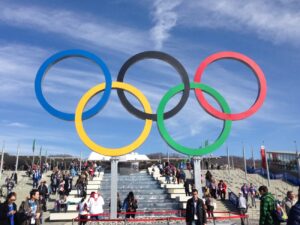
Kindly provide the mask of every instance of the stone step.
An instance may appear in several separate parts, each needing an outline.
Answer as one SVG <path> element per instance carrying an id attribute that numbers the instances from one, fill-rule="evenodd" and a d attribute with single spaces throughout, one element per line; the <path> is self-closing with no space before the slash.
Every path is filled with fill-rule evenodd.
<path id="1" fill-rule="evenodd" d="M 184 194 L 182 193 L 171 193 L 173 194 L 169 194 L 169 197 L 172 199 L 176 199 L 177 197 L 186 196 L 185 192 Z M 187 197 L 191 197 L 193 196 L 189 196 Z"/>
<path id="2" fill-rule="evenodd" d="M 101 186 L 98 184 L 88 184 L 87 186 L 87 190 L 96 190 L 100 189 Z"/>
<path id="3" fill-rule="evenodd" d="M 174 200 L 170 199 L 147 199 L 143 198 L 145 199 L 140 199 L 136 198 L 139 204 L 140 203 L 177 203 Z M 110 201 L 110 197 L 104 197 L 104 202 L 108 202 Z M 121 198 L 121 202 L 123 203 L 122 199 L 123 200 L 125 200 Z"/>
<path id="4" fill-rule="evenodd" d="M 77 195 L 77 190 L 70 190 L 72 191 L 68 194 L 72 196 L 73 195 Z M 88 190 L 87 189 L 87 194 L 91 194 L 91 192 L 97 192 L 99 189 L 90 190 L 92 189 Z"/>
<path id="5" fill-rule="evenodd" d="M 88 185 L 99 185 L 103 182 L 100 181 L 95 180 L 91 181 L 88 181 Z"/>
<path id="6" fill-rule="evenodd" d="M 121 190 L 130 190 L 128 189 L 137 190 L 149 190 L 157 188 L 161 188 L 160 187 L 159 185 L 133 185 L 127 184 L 129 185 L 118 185 L 118 189 Z M 109 186 L 101 186 L 101 188 L 99 188 L 103 191 L 104 190 L 109 190 L 112 188 Z"/>
<path id="7" fill-rule="evenodd" d="M 184 185 L 182 184 L 163 184 L 163 187 L 169 189 L 169 188 L 173 188 L 182 189 L 183 188 L 184 190 Z"/>
<path id="8" fill-rule="evenodd" d="M 185 190 L 183 189 L 167 189 L 167 192 L 170 194 L 185 194 Z"/>
<path id="9" fill-rule="evenodd" d="M 134 180 L 132 179 L 141 180 L 153 180 L 153 178 L 152 177 L 148 175 L 138 176 L 126 176 L 122 175 L 124 176 L 118 176 L 118 180 Z M 102 176 L 103 180 L 111 180 L 111 177 L 109 176 L 103 176 L 103 178 Z"/>
<path id="10" fill-rule="evenodd" d="M 160 187 L 160 183 L 155 181 L 139 181 L 132 180 L 128 181 L 120 181 L 119 180 L 118 185 L 131 185 L 129 184 L 133 185 L 135 184 L 144 185 L 159 185 Z M 109 182 L 101 182 L 101 185 L 104 186 L 110 186 L 111 184 L 110 180 Z"/>
<path id="11" fill-rule="evenodd" d="M 49 220 L 52 221 L 70 221 L 77 217 L 78 216 L 78 212 L 68 212 L 66 213 L 50 213 L 50 215 Z"/>
<path id="12" fill-rule="evenodd" d="M 118 191 L 121 196 L 126 195 L 131 191 L 133 191 L 134 195 L 155 195 L 164 194 L 166 193 L 165 190 L 159 189 L 140 190 L 129 189 L 125 190 L 127 189 L 121 189 L 121 190 L 119 189 Z M 110 194 L 110 189 L 106 189 L 104 190 L 100 190 L 100 193 L 101 191 L 102 195 L 109 194 Z"/>
<path id="13" fill-rule="evenodd" d="M 99 181 L 99 182 L 103 180 L 103 177 L 93 177 L 93 179 L 92 180 L 88 180 L 88 182 L 93 181 Z"/>
<path id="14" fill-rule="evenodd" d="M 137 181 L 131 180 L 133 181 L 118 181 L 118 185 L 134 184 L 138 184 L 137 183 L 141 185 L 141 184 L 145 185 L 150 184 L 148 185 L 152 185 L 156 184 L 159 185 L 159 183 L 158 182 L 153 180 L 149 181 Z M 106 186 L 110 186 L 111 184 L 110 180 L 109 182 L 103 182 L 102 180 L 101 185 Z"/>

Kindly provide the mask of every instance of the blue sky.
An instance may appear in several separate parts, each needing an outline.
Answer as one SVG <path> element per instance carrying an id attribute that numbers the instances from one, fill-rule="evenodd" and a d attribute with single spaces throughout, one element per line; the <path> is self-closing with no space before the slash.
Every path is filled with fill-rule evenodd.
<path id="1" fill-rule="evenodd" d="M 249 156 L 251 147 L 255 150 L 255 155 L 259 158 L 259 148 L 264 140 L 267 149 L 278 150 L 295 150 L 294 141 L 300 142 L 299 72 L 300 50 L 300 2 L 292 0 L 260 1 L 185 1 L 181 0 L 109 1 L 71 1 L 0 1 L 0 141 L 5 141 L 7 151 L 14 154 L 19 142 L 21 146 L 21 154 L 31 154 L 32 139 L 37 139 L 37 146 L 41 146 L 50 153 L 64 153 L 78 155 L 81 149 L 87 157 L 90 151 L 82 143 L 77 135 L 74 123 L 60 120 L 47 113 L 39 104 L 34 94 L 34 79 L 41 64 L 54 53 L 68 49 L 82 49 L 92 52 L 104 60 L 115 81 L 118 72 L 124 62 L 134 54 L 149 50 L 159 50 L 173 55 L 184 65 L 192 82 L 197 66 L 208 56 L 219 51 L 236 51 L 244 54 L 256 61 L 265 73 L 268 86 L 267 97 L 263 106 L 255 115 L 242 121 L 233 122 L 232 130 L 226 143 L 214 154 L 223 156 L 227 145 L 233 154 L 241 155 L 243 143 Z M 94 64 L 86 60 L 73 58 L 59 62 L 50 70 L 44 80 L 43 91 L 50 104 L 63 111 L 73 112 L 81 96 L 90 88 L 104 81 L 102 71 Z M 255 77 L 249 69 L 241 63 L 230 60 L 223 60 L 214 63 L 208 67 L 203 76 L 203 83 L 210 85 L 224 96 L 233 112 L 241 112 L 249 108 L 254 102 L 257 96 L 258 87 Z M 127 144 L 136 138 L 143 128 L 144 122 L 127 112 L 118 100 L 116 91 L 112 91 L 109 101 L 103 110 L 94 117 L 84 122 L 85 129 L 94 141 L 107 147 L 119 147 Z M 223 122 L 214 118 L 205 112 L 199 105 L 191 91 L 189 101 L 178 114 L 166 121 L 166 125 L 173 138 L 183 145 L 194 147 L 201 145 L 207 139 L 211 142 L 217 138 L 223 126 Z M 151 104 L 152 110 L 156 111 L 159 101 L 167 90 L 181 82 L 179 76 L 172 67 L 156 60 L 147 60 L 138 63 L 128 70 L 124 80 L 143 91 Z M 146 142 L 136 151 L 140 153 L 167 152 L 168 147 L 159 135 L 156 124 L 154 122 L 151 133 Z M 179 95 L 171 99 L 168 110 L 178 102 Z M 86 107 L 90 108 L 100 96 L 96 96 Z M 141 107 L 134 98 L 129 97 L 136 107 Z"/>

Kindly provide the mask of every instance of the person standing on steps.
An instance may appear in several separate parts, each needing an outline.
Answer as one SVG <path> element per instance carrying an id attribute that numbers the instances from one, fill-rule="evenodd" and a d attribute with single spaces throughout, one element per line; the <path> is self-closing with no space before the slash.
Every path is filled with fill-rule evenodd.
<path id="1" fill-rule="evenodd" d="M 186 212 L 186 224 L 189 225 L 206 225 L 207 221 L 205 206 L 203 201 L 198 196 L 198 191 L 197 189 L 193 189 L 192 192 L 192 198 L 187 201 Z"/>

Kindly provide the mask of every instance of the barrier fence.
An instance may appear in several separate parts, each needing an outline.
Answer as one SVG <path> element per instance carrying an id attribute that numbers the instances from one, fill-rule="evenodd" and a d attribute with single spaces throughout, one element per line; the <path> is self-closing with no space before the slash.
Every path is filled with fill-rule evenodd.
<path id="1" fill-rule="evenodd" d="M 279 179 L 290 182 L 291 183 L 296 186 L 300 185 L 300 180 L 296 177 L 287 173 L 288 172 L 280 173 L 275 173 L 269 172 L 270 178 L 271 179 Z M 267 176 L 267 172 L 263 168 L 255 169 L 248 167 L 247 168 L 247 173 L 254 174 L 258 174 L 266 178 Z"/>
<path id="2" fill-rule="evenodd" d="M 124 224 L 135 223 L 160 222 L 164 222 L 168 224 L 173 221 L 180 221 L 185 222 L 185 216 L 186 210 L 171 210 L 169 211 L 165 211 L 155 212 L 151 211 L 137 212 L 122 212 L 117 214 L 119 218 L 115 219 L 109 219 L 110 214 L 109 212 L 98 214 L 84 214 L 85 218 L 80 218 L 80 215 L 72 220 L 72 225 L 74 225 L 78 222 L 95 222 L 100 223 L 119 222 L 123 222 Z M 215 217 L 207 217 L 207 220 L 213 222 L 214 225 L 219 221 L 227 221 L 235 219 L 245 219 L 245 224 L 249 225 L 248 219 L 248 215 L 241 215 L 235 212 L 223 212 L 217 211 L 213 213 Z M 129 218 L 126 218 L 126 215 L 134 215 L 138 217 L 133 219 Z M 215 216 L 219 214 L 221 216 Z"/>

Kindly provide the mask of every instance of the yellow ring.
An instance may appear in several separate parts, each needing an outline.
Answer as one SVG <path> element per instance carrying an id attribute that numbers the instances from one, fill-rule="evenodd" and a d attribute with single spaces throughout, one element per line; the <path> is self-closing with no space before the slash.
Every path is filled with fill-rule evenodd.
<path id="1" fill-rule="evenodd" d="M 103 155 L 108 156 L 119 156 L 127 154 L 133 151 L 143 144 L 146 139 L 150 133 L 152 125 L 152 120 L 146 119 L 144 129 L 140 135 L 135 141 L 128 145 L 120 148 L 106 148 L 97 144 L 90 139 L 84 129 L 82 119 L 82 114 L 86 105 L 91 98 L 96 94 L 104 90 L 105 88 L 105 82 L 95 86 L 86 92 L 80 100 L 77 106 L 75 114 L 75 124 L 76 130 L 80 138 L 85 145 L 92 150 Z M 151 114 L 152 112 L 150 105 L 147 99 L 144 94 L 132 85 L 121 82 L 112 82 L 112 89 L 122 89 L 129 92 L 135 96 L 140 102 L 143 106 L 145 112 Z"/>

